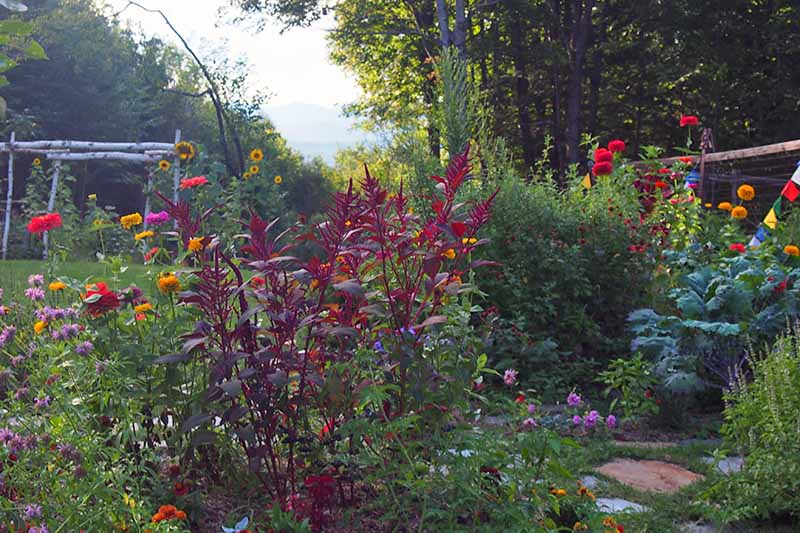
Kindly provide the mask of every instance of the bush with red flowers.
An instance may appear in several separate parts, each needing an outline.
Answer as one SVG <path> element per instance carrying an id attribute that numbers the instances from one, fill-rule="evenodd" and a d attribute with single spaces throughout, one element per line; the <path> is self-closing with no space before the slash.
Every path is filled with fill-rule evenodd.
<path id="1" fill-rule="evenodd" d="M 625 151 L 626 145 L 624 141 L 617 139 L 608 142 L 608 150 L 613 153 L 621 153 Z"/>

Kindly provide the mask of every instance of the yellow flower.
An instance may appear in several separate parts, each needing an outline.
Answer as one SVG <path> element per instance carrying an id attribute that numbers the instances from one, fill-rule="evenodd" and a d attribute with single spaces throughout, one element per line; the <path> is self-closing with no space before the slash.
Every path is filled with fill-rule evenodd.
<path id="1" fill-rule="evenodd" d="M 120 223 L 124 229 L 130 229 L 131 227 L 141 225 L 143 221 L 142 215 L 137 212 L 120 217 Z"/>
<path id="2" fill-rule="evenodd" d="M 181 289 L 181 285 L 179 279 L 174 274 L 170 273 L 164 273 L 159 277 L 158 284 L 159 290 L 164 294 L 168 294 L 177 292 Z"/>
<path id="3" fill-rule="evenodd" d="M 167 160 L 160 160 L 158 164 L 160 170 L 163 171 L 167 171 L 169 170 L 171 165 L 170 164 Z"/>
<path id="4" fill-rule="evenodd" d="M 87 196 L 88 200 L 92 201 L 96 201 L 97 199 L 97 195 L 93 193 L 94 194 L 90 194 Z"/>
<path id="5" fill-rule="evenodd" d="M 141 304 L 134 307 L 134 311 L 137 313 L 144 313 L 144 312 L 152 310 L 153 308 L 152 304 L 150 302 L 146 302 Z"/>
<path id="6" fill-rule="evenodd" d="M 414 213 L 414 209 L 413 207 L 409 207 L 407 211 L 408 216 L 409 215 L 413 215 Z"/>
<path id="7" fill-rule="evenodd" d="M 786 245 L 783 250 L 785 254 L 796 257 L 800 256 L 800 249 L 798 246 L 794 245 Z"/>
<path id="8" fill-rule="evenodd" d="M 191 238 L 188 243 L 187 247 L 188 251 L 197 252 L 204 250 L 203 237 L 197 237 L 195 238 Z"/>
<path id="9" fill-rule="evenodd" d="M 568 495 L 565 489 L 551 489 L 550 493 L 556 496 L 561 497 Z"/>
<path id="10" fill-rule="evenodd" d="M 455 259 L 456 255 L 456 253 L 454 249 L 450 248 L 451 249 L 448 249 L 442 253 L 442 256 L 448 259 Z"/>
<path id="11" fill-rule="evenodd" d="M 195 157 L 196 152 L 194 146 L 189 142 L 185 141 L 181 141 L 175 145 L 176 152 L 181 160 L 190 160 Z"/>
<path id="12" fill-rule="evenodd" d="M 32 163 L 33 163 L 34 166 L 40 166 L 42 162 L 40 158 L 35 158 Z"/>
<path id="13" fill-rule="evenodd" d="M 34 325 L 34 330 L 36 334 L 41 334 L 47 326 L 48 325 L 46 322 L 42 321 L 37 321 Z"/>
<path id="14" fill-rule="evenodd" d="M 747 184 L 742 184 L 737 190 L 737 196 L 744 201 L 748 201 L 752 200 L 755 196 L 755 191 L 752 186 Z"/>
<path id="15" fill-rule="evenodd" d="M 257 162 L 263 160 L 264 156 L 264 154 L 262 150 L 258 149 L 255 149 L 250 152 L 250 159 Z"/>
<path id="16" fill-rule="evenodd" d="M 713 204 L 709 203 L 705 203 L 704 206 L 706 208 L 712 208 L 713 206 Z"/>
<path id="17" fill-rule="evenodd" d="M 717 207 L 722 210 L 729 211 L 730 211 L 734 208 L 730 202 L 720 202 Z"/>
<path id="18" fill-rule="evenodd" d="M 746 208 L 742 206 L 736 206 L 731 210 L 731 215 L 734 219 L 741 220 L 747 218 L 748 212 Z"/>
<path id="19" fill-rule="evenodd" d="M 252 175 L 249 171 L 243 174 L 243 178 L 245 179 L 249 179 Z"/>
<path id="20" fill-rule="evenodd" d="M 146 230 L 135 234 L 134 239 L 135 237 L 135 241 L 137 241 L 154 236 L 154 232 L 150 230 Z"/>
<path id="21" fill-rule="evenodd" d="M 260 170 L 258 166 L 257 165 L 253 165 L 249 168 L 249 172 L 252 174 L 257 174 L 259 171 Z"/>
<path id="22" fill-rule="evenodd" d="M 469 244 L 475 244 L 477 241 L 477 239 L 473 237 L 474 238 L 462 238 L 462 244 L 466 245 Z"/>
<path id="23" fill-rule="evenodd" d="M 133 498 L 126 494 L 124 494 L 123 497 L 124 504 L 132 509 L 136 508 L 136 502 Z"/>
<path id="24" fill-rule="evenodd" d="M 60 281 L 52 281 L 48 286 L 49 290 L 54 291 L 59 291 L 63 290 L 67 287 L 66 284 Z"/>
<path id="25" fill-rule="evenodd" d="M 611 516 L 607 516 L 603 519 L 602 524 L 607 527 L 613 527 L 617 526 L 615 518 Z"/>
<path id="26" fill-rule="evenodd" d="M 274 178 L 274 182 L 276 185 L 280 185 L 282 183 L 283 179 L 280 175 L 276 175 Z"/>
<path id="27" fill-rule="evenodd" d="M 584 531 L 588 530 L 588 525 L 584 524 L 579 521 L 575 523 L 573 527 L 573 531 Z"/>

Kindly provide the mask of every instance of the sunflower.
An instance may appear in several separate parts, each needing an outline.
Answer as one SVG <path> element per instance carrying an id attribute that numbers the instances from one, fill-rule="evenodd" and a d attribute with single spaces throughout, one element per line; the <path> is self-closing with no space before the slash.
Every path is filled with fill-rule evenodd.
<path id="1" fill-rule="evenodd" d="M 258 162 L 263 160 L 264 158 L 264 154 L 262 150 L 259 149 L 255 149 L 250 152 L 250 159 L 253 161 Z"/>
<path id="2" fill-rule="evenodd" d="M 748 215 L 748 211 L 745 207 L 741 206 L 735 206 L 731 212 L 731 216 L 735 219 L 740 220 L 745 219 Z"/>
<path id="3" fill-rule="evenodd" d="M 41 165 L 42 162 L 40 158 L 35 158 L 32 163 L 34 167 L 35 166 L 41 166 Z"/>
<path id="4" fill-rule="evenodd" d="M 167 160 L 163 160 L 159 161 L 158 166 L 161 171 L 165 171 L 165 172 L 169 170 L 171 165 L 170 164 Z"/>
<path id="5" fill-rule="evenodd" d="M 193 159 L 196 153 L 194 146 L 190 142 L 184 141 L 179 141 L 175 146 L 176 152 L 181 160 L 189 160 Z"/>
<path id="6" fill-rule="evenodd" d="M 742 184 L 737 190 L 737 196 L 744 201 L 748 201 L 752 200 L 755 196 L 755 191 L 752 186 L 747 184 Z"/>
<path id="7" fill-rule="evenodd" d="M 256 174 L 258 174 L 260 169 L 258 165 L 252 165 L 249 169 L 249 171 L 251 175 Z"/>
<path id="8" fill-rule="evenodd" d="M 276 185 L 280 185 L 282 183 L 283 179 L 280 175 L 276 175 L 274 178 L 274 182 Z"/>
<path id="9" fill-rule="evenodd" d="M 246 180 L 250 178 L 253 175 L 248 171 L 243 174 L 243 178 Z"/>

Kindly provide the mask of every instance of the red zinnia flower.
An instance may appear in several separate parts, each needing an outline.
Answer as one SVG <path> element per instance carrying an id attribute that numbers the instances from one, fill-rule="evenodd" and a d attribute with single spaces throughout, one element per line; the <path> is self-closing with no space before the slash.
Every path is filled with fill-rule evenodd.
<path id="1" fill-rule="evenodd" d="M 682 115 L 680 118 L 680 127 L 692 126 L 696 126 L 699 124 L 699 120 L 697 116 L 691 115 Z"/>
<path id="2" fill-rule="evenodd" d="M 188 486 L 185 484 L 181 482 L 176 482 L 174 485 L 174 494 L 177 496 L 183 496 L 187 494 L 188 494 L 189 490 Z"/>
<path id="3" fill-rule="evenodd" d="M 613 153 L 619 153 L 624 152 L 626 146 L 624 141 L 617 139 L 609 142 L 608 146 L 608 150 Z"/>
<path id="4" fill-rule="evenodd" d="M 661 189 L 668 187 L 668 184 L 665 182 L 660 180 L 655 182 L 655 187 Z"/>
<path id="5" fill-rule="evenodd" d="M 159 249 L 158 247 L 152 247 L 148 252 L 144 254 L 144 259 L 145 261 L 149 261 L 158 253 Z"/>
<path id="6" fill-rule="evenodd" d="M 119 297 L 112 291 L 110 291 L 105 283 L 100 282 L 93 285 L 87 291 L 83 301 L 86 304 L 88 313 L 93 317 L 97 317 L 120 306 Z"/>
<path id="7" fill-rule="evenodd" d="M 668 168 L 665 167 L 661 168 L 658 171 L 659 174 L 670 174 L 671 172 L 672 171 Z"/>
<path id="8" fill-rule="evenodd" d="M 679 160 L 680 161 L 686 164 L 691 164 L 693 161 L 693 157 L 689 156 L 683 156 L 678 158 Z"/>
<path id="9" fill-rule="evenodd" d="M 62 219 L 59 213 L 49 213 L 44 215 L 33 217 L 29 223 L 27 228 L 30 233 L 36 234 L 45 232 L 62 226 Z"/>
<path id="10" fill-rule="evenodd" d="M 592 169 L 593 174 L 596 176 L 604 175 L 608 175 L 612 173 L 613 167 L 611 163 L 606 161 L 601 162 L 596 162 Z"/>
<path id="11" fill-rule="evenodd" d="M 520 393 L 515 399 L 515 402 L 518 403 L 524 403 L 526 400 L 525 395 Z"/>
<path id="12" fill-rule="evenodd" d="M 595 163 L 609 162 L 613 161 L 613 153 L 607 149 L 603 148 L 599 148 L 594 151 L 594 159 Z"/>
<path id="13" fill-rule="evenodd" d="M 193 188 L 209 183 L 207 179 L 203 176 L 197 176 L 197 177 L 182 179 L 180 182 L 180 189 L 183 190 Z"/>
<path id="14" fill-rule="evenodd" d="M 744 244 L 740 243 L 734 243 L 729 246 L 730 251 L 735 251 L 739 253 L 745 253 L 746 249 Z"/>

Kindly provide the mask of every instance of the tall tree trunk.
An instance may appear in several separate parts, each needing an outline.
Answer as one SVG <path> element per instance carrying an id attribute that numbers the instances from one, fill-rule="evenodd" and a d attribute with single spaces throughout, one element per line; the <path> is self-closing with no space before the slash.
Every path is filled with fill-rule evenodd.
<path id="1" fill-rule="evenodd" d="M 509 7 L 508 15 L 509 19 L 511 50 L 515 73 L 515 89 L 514 93 L 520 140 L 526 176 L 535 163 L 535 157 L 531 127 L 531 122 L 529 106 L 530 100 L 526 48 L 527 48 L 524 37 L 525 33 L 522 27 L 522 18 L 516 8 Z"/>
<path id="2" fill-rule="evenodd" d="M 465 0 L 456 0 L 455 9 L 455 24 L 452 39 L 452 43 L 459 52 L 459 56 L 462 60 L 466 60 L 466 39 L 467 29 L 465 3 Z"/>
<path id="3" fill-rule="evenodd" d="M 552 85 L 553 89 L 552 104 L 552 130 L 554 161 L 554 165 L 558 172 L 558 176 L 562 175 L 565 169 L 564 158 L 563 159 L 564 152 L 562 136 L 561 117 L 562 110 L 561 97 L 561 74 L 558 66 L 553 66 L 552 71 Z"/>
<path id="4" fill-rule="evenodd" d="M 446 2 L 445 0 L 436 0 L 436 8 L 438 20 L 440 39 L 440 44 L 442 48 L 446 48 L 452 44 L 449 27 L 449 17 Z"/>
<path id="5" fill-rule="evenodd" d="M 591 17 L 594 0 L 574 0 L 573 5 L 571 32 L 569 43 L 570 61 L 570 74 L 567 87 L 566 132 L 567 164 L 578 163 L 581 159 L 580 152 L 581 116 L 583 93 L 583 83 L 585 60 L 591 26 Z"/>

